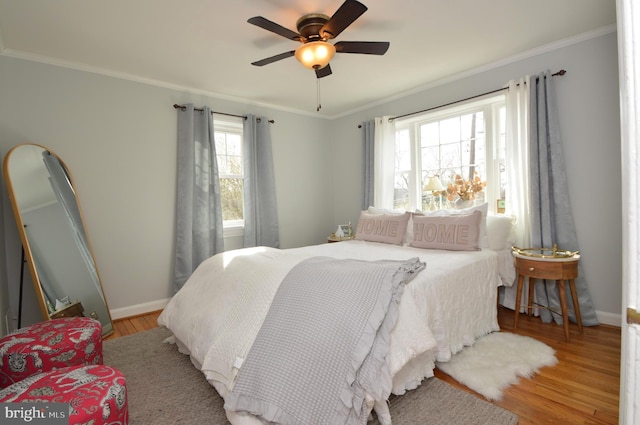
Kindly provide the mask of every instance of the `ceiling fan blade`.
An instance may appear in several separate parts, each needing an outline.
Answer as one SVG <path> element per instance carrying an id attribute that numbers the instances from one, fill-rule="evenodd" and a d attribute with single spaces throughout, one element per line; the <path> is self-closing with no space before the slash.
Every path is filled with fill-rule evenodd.
<path id="1" fill-rule="evenodd" d="M 336 37 L 366 11 L 368 10 L 366 6 L 355 0 L 346 0 L 327 22 L 324 25 L 319 32 L 320 36 L 331 39 Z"/>
<path id="2" fill-rule="evenodd" d="M 259 66 L 263 66 L 280 60 L 285 59 L 289 57 L 294 56 L 295 52 L 296 51 L 291 51 L 283 53 L 267 58 L 254 62 L 252 62 L 252 65 Z"/>
<path id="3" fill-rule="evenodd" d="M 328 76 L 332 74 L 332 71 L 330 66 L 328 63 L 328 65 L 322 68 L 315 71 L 317 78 L 322 78 Z"/>
<path id="4" fill-rule="evenodd" d="M 301 35 L 289 29 L 284 27 L 261 16 L 249 18 L 247 22 L 279 35 L 292 40 L 299 41 L 304 41 Z"/>
<path id="5" fill-rule="evenodd" d="M 390 42 L 360 42 L 342 41 L 334 44 L 337 53 L 350 53 L 363 54 L 384 55 L 387 51 L 390 45 Z"/>

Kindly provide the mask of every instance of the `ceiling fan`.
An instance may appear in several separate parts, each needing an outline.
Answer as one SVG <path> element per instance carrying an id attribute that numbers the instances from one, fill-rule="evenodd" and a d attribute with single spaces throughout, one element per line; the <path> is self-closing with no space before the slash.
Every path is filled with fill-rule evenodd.
<path id="1" fill-rule="evenodd" d="M 331 68 L 329 64 L 335 53 L 344 53 L 384 55 L 389 48 L 390 42 L 352 41 L 342 41 L 332 44 L 327 41 L 335 38 L 366 11 L 367 7 L 355 0 L 346 0 L 331 17 L 318 13 L 302 15 L 298 20 L 296 25 L 298 32 L 293 31 L 263 17 L 257 16 L 249 19 L 247 22 L 289 39 L 303 43 L 296 49 L 251 63 L 256 66 L 263 66 L 289 57 L 294 56 L 306 67 L 314 70 L 318 79 L 332 74 Z"/>

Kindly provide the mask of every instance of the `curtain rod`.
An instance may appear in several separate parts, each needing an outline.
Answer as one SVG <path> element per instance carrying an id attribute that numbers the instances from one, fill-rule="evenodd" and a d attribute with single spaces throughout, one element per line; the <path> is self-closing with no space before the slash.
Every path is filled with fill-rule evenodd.
<path id="1" fill-rule="evenodd" d="M 239 115 L 227 113 L 212 111 L 211 110 L 211 114 L 215 114 L 228 116 L 246 119 L 247 117 L 243 115 Z M 187 108 L 183 105 L 174 104 L 173 107 L 176 109 L 180 109 L 184 111 Z M 199 111 L 201 112 L 204 110 L 200 108 L 194 108 L 195 111 Z M 271 123 L 275 123 L 275 121 L 274 120 L 270 120 L 267 122 Z M 258 118 L 258 122 L 260 122 L 260 118 Z"/>
<path id="2" fill-rule="evenodd" d="M 508 89 L 508 87 L 502 87 L 504 88 L 497 89 L 456 101 L 422 110 L 393 117 L 389 118 L 389 122 L 399 118 L 402 118 L 413 115 L 426 112 L 440 108 L 453 105 L 459 103 L 463 102 L 495 93 L 503 91 Z M 554 76 L 561 76 L 565 75 L 567 71 L 563 69 L 550 75 Z"/>

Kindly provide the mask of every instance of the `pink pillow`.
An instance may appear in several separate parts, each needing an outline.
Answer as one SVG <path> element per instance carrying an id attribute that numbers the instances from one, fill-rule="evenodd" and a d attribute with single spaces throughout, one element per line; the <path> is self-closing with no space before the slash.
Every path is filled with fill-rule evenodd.
<path id="1" fill-rule="evenodd" d="M 400 245 L 403 244 L 408 222 L 411 215 L 410 213 L 398 214 L 372 214 L 362 210 L 356 230 L 355 239 L 376 242 Z"/>
<path id="2" fill-rule="evenodd" d="M 482 219 L 482 215 L 480 211 L 475 211 L 471 214 L 465 215 L 454 215 L 437 217 L 429 216 L 423 216 L 415 214 L 413 218 L 413 240 L 410 246 L 420 248 L 451 250 L 462 251 L 479 250 L 480 224 Z"/>
<path id="3" fill-rule="evenodd" d="M 480 227 L 479 246 L 481 248 L 486 248 L 489 246 L 487 234 L 487 227 L 486 220 L 488 213 L 488 203 L 484 202 L 482 204 L 467 208 L 462 209 L 442 210 L 421 212 L 426 216 L 437 217 L 456 215 L 468 215 L 476 211 L 480 211 L 482 215 Z"/>

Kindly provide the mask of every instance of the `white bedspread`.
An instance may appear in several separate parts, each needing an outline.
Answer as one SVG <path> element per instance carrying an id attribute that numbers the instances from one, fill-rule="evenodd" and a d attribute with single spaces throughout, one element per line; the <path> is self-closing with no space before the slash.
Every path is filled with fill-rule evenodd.
<path id="1" fill-rule="evenodd" d="M 492 250 L 472 251 L 451 251 L 424 249 L 370 242 L 353 240 L 336 243 L 298 248 L 286 250 L 306 256 L 319 255 L 367 260 L 401 260 L 405 258 L 418 257 L 427 264 L 426 268 L 405 290 L 404 298 L 408 292 L 419 310 L 424 323 L 429 327 L 437 342 L 437 361 L 447 361 L 465 346 L 471 345 L 479 337 L 499 329 L 497 321 L 497 288 L 501 283 L 498 271 L 498 255 Z"/>
<path id="2" fill-rule="evenodd" d="M 280 282 L 292 267 L 304 259 L 316 256 L 370 260 L 402 260 L 416 256 L 426 263 L 426 268 L 405 288 L 401 300 L 398 321 L 391 335 L 391 346 L 388 361 L 393 377 L 393 393 L 401 394 L 418 386 L 422 379 L 432 376 L 436 361 L 447 361 L 455 353 L 481 336 L 498 329 L 496 306 L 497 287 L 500 283 L 497 253 L 487 250 L 458 252 L 421 249 L 354 240 L 286 250 L 261 247 L 231 251 L 217 255 L 203 262 L 183 287 L 171 300 L 159 318 L 159 323 L 172 331 L 182 352 L 190 355 L 194 365 L 201 370 L 223 398 L 232 390 L 236 374 L 258 331 Z M 235 424 L 258 423 L 229 411 L 229 420 Z"/>

